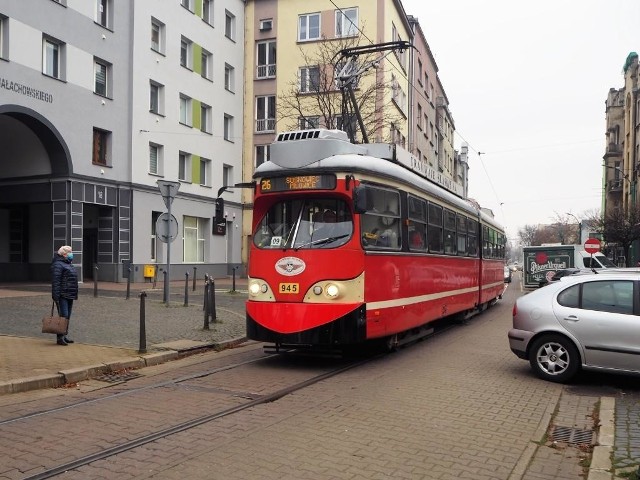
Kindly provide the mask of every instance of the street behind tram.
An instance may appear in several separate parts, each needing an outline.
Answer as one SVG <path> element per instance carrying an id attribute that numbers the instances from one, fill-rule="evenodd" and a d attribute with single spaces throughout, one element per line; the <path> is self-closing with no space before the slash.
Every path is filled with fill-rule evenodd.
<path id="1" fill-rule="evenodd" d="M 593 381 L 567 387 L 535 378 L 527 364 L 512 356 L 506 338 L 514 299 L 521 294 L 518 275 L 498 304 L 467 322 L 453 325 L 422 341 L 392 353 L 362 360 L 266 354 L 261 344 L 251 342 L 223 352 L 208 352 L 136 371 L 130 380 L 109 386 L 92 379 L 75 386 L 0 396 L 0 479 L 45 478 L 267 479 L 363 479 L 386 478 L 436 479 L 580 479 L 596 436 L 575 445 L 553 439 L 554 426 L 585 433 L 593 432 L 594 413 L 601 394 Z"/>

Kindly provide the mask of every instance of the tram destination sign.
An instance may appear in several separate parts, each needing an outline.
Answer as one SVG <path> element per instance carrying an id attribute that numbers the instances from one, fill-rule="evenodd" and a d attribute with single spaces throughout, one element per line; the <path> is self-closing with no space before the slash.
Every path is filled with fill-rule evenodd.
<path id="1" fill-rule="evenodd" d="M 260 188 L 262 193 L 270 193 L 287 191 L 302 190 L 329 189 L 336 189 L 336 179 L 335 175 L 326 175 L 289 176 L 265 178 L 260 181 Z"/>

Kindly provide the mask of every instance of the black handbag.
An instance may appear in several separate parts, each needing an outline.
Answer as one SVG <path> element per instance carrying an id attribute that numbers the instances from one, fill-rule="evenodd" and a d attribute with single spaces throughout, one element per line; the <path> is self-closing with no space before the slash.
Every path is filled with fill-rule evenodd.
<path id="1" fill-rule="evenodd" d="M 66 334 L 68 327 L 68 319 L 64 317 L 58 315 L 54 315 L 54 310 L 55 302 L 52 303 L 50 316 L 46 316 L 42 318 L 42 333 L 48 333 L 61 335 L 62 334 Z"/>

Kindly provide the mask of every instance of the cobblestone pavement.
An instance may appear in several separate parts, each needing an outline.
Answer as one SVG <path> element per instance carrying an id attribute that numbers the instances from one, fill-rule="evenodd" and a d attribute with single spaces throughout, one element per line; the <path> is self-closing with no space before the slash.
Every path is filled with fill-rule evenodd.
<path id="1" fill-rule="evenodd" d="M 616 469 L 624 472 L 630 469 L 636 470 L 640 462 L 640 391 L 630 395 L 626 395 L 616 399 L 615 414 L 615 444 L 613 456 L 613 465 Z"/>

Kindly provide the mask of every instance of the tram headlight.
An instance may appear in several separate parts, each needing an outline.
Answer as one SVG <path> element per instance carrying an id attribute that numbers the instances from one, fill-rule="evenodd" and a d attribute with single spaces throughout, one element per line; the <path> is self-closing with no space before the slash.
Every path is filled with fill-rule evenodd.
<path id="1" fill-rule="evenodd" d="M 334 284 L 331 283 L 326 286 L 326 295 L 330 298 L 337 298 L 340 292 L 340 290 L 338 286 Z"/>
<path id="2" fill-rule="evenodd" d="M 313 293 L 316 295 L 321 295 L 323 291 L 322 287 L 317 285 L 313 287 Z"/>
<path id="3" fill-rule="evenodd" d="M 266 293 L 267 289 L 267 288 L 266 284 L 262 284 L 259 282 L 255 281 L 250 284 L 248 288 L 249 292 L 251 295 L 256 296 L 260 294 L 261 293 Z"/>

